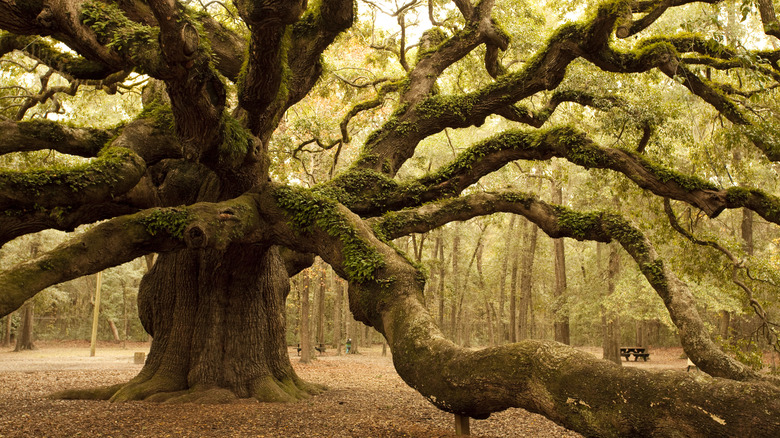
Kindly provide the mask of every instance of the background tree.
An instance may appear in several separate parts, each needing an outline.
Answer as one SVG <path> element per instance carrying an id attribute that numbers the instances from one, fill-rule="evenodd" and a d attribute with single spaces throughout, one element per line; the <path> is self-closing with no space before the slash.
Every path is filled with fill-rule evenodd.
<path id="1" fill-rule="evenodd" d="M 295 376 L 286 349 L 284 306 L 290 290 L 289 277 L 321 258 L 349 283 L 348 306 L 355 319 L 385 336 L 401 378 L 443 410 L 479 418 L 509 407 L 523 407 L 585 434 L 696 435 L 776 435 L 780 427 L 777 381 L 732 358 L 716 346 L 696 305 L 696 295 L 653 242 L 670 228 L 698 247 L 710 246 L 713 262 L 729 256 L 700 237 L 699 210 L 709 217 L 708 232 L 733 221 L 734 214 L 718 219 L 725 210 L 750 209 L 774 228 L 780 219 L 771 163 L 779 159 L 775 95 L 779 54 L 770 44 L 776 19 L 747 7 L 743 23 L 725 16 L 730 32 L 720 30 L 724 12 L 741 5 L 711 0 L 712 9 L 687 0 L 574 2 L 557 14 L 545 4 L 480 2 L 371 4 L 396 18 L 396 34 L 356 20 L 353 1 L 285 2 L 239 0 L 206 6 L 171 1 L 119 2 L 69 0 L 58 4 L 0 2 L 0 48 L 12 58 L 15 87 L 5 89 L 0 151 L 5 155 L 46 149 L 87 159 L 0 173 L 0 243 L 46 229 L 73 230 L 80 225 L 98 223 L 34 259 L 8 268 L 0 276 L 0 316 L 9 314 L 42 289 L 158 252 L 159 257 L 139 285 L 138 306 L 141 322 L 154 341 L 141 374 L 123 385 L 61 393 L 62 397 L 216 402 L 247 396 L 269 401 L 298 399 L 321 390 Z M 467 297 L 480 240 L 455 236 L 450 246 L 450 331 L 457 342 L 446 339 L 425 306 L 423 273 L 391 240 L 499 212 L 524 216 L 529 222 L 524 245 L 536 245 L 538 228 L 551 237 L 620 244 L 667 311 L 691 360 L 714 378 L 697 379 L 683 373 L 651 374 L 620 368 L 556 342 L 531 340 L 474 351 L 460 347 L 470 342 Z M 526 180 L 505 180 L 510 162 L 542 174 L 553 157 L 587 170 L 571 207 L 558 206 L 520 189 L 541 190 Z M 67 97 L 90 91 L 121 93 L 148 77 L 138 111 L 111 111 L 128 123 L 103 119 L 68 125 Z M 734 185 L 720 175 L 732 170 L 715 147 L 745 150 L 767 184 L 756 185 L 746 169 Z M 770 343 L 777 343 L 773 325 L 754 287 L 739 287 Z M 318 79 L 339 82 L 342 101 L 337 110 L 327 107 Z M 327 49 L 346 41 L 366 41 L 371 49 L 346 50 L 329 59 Z M 625 218 L 665 218 L 668 228 L 640 227 Z M 672 225 L 680 208 L 691 209 L 689 229 Z M 523 286 L 523 310 L 545 295 Z M 729 271 L 735 285 L 749 274 L 733 259 Z M 432 28 L 412 38 L 414 25 L 427 15 Z M 675 107 L 670 96 L 703 109 L 700 114 Z M 370 334 L 351 326 L 354 343 L 370 342 Z M 610 205 L 616 193 L 635 202 Z M 724 281 L 722 271 L 713 271 L 711 282 Z M 674 199 L 667 215 L 661 199 Z M 310 137 L 293 142 L 295 130 Z M 762 39 L 751 37 L 766 26 Z"/>

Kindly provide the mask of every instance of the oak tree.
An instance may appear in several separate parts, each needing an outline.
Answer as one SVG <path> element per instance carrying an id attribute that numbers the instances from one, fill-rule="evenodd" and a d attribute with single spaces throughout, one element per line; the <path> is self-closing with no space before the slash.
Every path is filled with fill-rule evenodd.
<path id="1" fill-rule="evenodd" d="M 0 173 L 0 243 L 46 229 L 72 230 L 84 224 L 96 224 L 57 248 L 0 273 L 0 316 L 9 314 L 46 287 L 154 253 L 160 255 L 140 285 L 138 304 L 141 321 L 153 340 L 148 359 L 139 375 L 127 383 L 90 390 L 66 391 L 59 396 L 97 399 L 216 402 L 246 396 L 268 401 L 292 401 L 322 390 L 299 379 L 291 367 L 285 343 L 284 305 L 291 276 L 320 257 L 349 283 L 349 308 L 356 319 L 378 330 L 386 339 L 401 377 L 440 409 L 478 419 L 510 407 L 523 407 L 586 435 L 709 436 L 771 436 L 780 433 L 780 392 L 776 381 L 727 356 L 712 341 L 688 286 L 668 267 L 642 229 L 623 216 L 606 211 L 576 212 L 515 188 L 487 191 L 470 187 L 514 161 L 562 159 L 584 168 L 615 171 L 652 195 L 686 203 L 714 218 L 726 209 L 749 209 L 769 223 L 780 224 L 780 199 L 750 185 L 722 188 L 703 176 L 672 169 L 647 154 L 655 123 L 634 114 L 635 148 L 616 147 L 575 126 L 551 123 L 558 107 L 575 105 L 593 109 L 632 108 L 623 96 L 567 79 L 581 68 L 626 75 L 661 74 L 710 107 L 770 164 L 780 159 L 774 90 L 780 77 L 779 51 L 759 45 L 735 47 L 703 33 L 656 33 L 653 26 L 692 3 L 722 3 L 718 0 L 606 0 L 587 6 L 578 1 L 573 16 L 540 42 L 534 34 L 512 34 L 502 26 L 499 13 L 513 7 L 494 0 L 409 3 L 394 12 L 403 29 L 405 10 L 424 4 L 434 26 L 414 44 L 403 31 L 394 47 L 404 73 L 372 82 L 377 97 L 353 106 L 341 124 L 341 139 L 321 147 L 341 148 L 350 143 L 348 126 L 355 115 L 387 103 L 394 109 L 378 129 L 359 143 L 359 153 L 331 179 L 310 189 L 278 181 L 272 138 L 286 111 L 309 94 L 323 73 L 323 54 L 338 36 L 355 25 L 356 7 L 352 0 L 241 0 L 209 8 L 172 0 L 1 0 L 0 5 L 0 53 L 35 60 L 41 87 L 5 110 L 0 125 L 0 154 L 44 150 L 88 158 L 83 164 Z M 688 356 L 710 377 L 628 370 L 555 342 L 530 340 L 473 351 L 447 341 L 424 306 L 422 271 L 390 243 L 392 239 L 499 211 L 524 216 L 550 237 L 619 243 L 666 305 Z M 62 123 L 55 117 L 30 117 L 30 110 L 86 88 L 115 93 L 138 73 L 154 79 L 144 92 L 144 108 L 133 120 L 110 128 Z M 449 129 L 479 126 L 490 117 L 501 117 L 515 126 L 467 146 L 455 159 L 416 178 L 398 176 L 425 139 Z M 477 59 L 491 79 L 456 91 L 439 85 L 448 68 Z M 771 1 L 758 0 L 766 39 L 780 36 Z M 516 46 L 530 48 L 530 55 L 509 63 L 503 55 Z M 742 80 L 741 74 L 760 78 L 760 88 Z"/>

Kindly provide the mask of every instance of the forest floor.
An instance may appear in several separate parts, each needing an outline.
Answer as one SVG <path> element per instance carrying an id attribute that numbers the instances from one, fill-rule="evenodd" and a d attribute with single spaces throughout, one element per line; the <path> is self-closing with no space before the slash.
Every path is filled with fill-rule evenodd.
<path id="1" fill-rule="evenodd" d="M 438 410 L 403 382 L 394 370 L 390 356 L 381 356 L 381 347 L 361 348 L 360 355 L 336 355 L 332 349 L 308 364 L 299 363 L 295 349 L 290 349 L 292 362 L 299 376 L 306 380 L 327 385 L 330 389 L 322 394 L 301 402 L 289 404 L 260 403 L 244 400 L 229 405 L 158 404 L 145 402 L 111 403 L 100 401 L 68 401 L 47 399 L 47 394 L 63 389 L 109 385 L 129 380 L 139 372 L 142 365 L 133 363 L 134 352 L 148 353 L 148 343 L 130 344 L 123 349 L 115 344 L 99 344 L 95 356 L 91 358 L 88 342 L 39 342 L 36 350 L 16 353 L 0 346 L 0 437 L 305 437 L 455 437 L 453 415 Z M 567 430 L 544 418 L 521 409 L 512 409 L 492 415 L 488 420 L 471 420 L 472 437 L 580 437 L 577 433 Z M 686 369 L 686 359 L 680 359 L 681 349 L 655 349 L 647 362 L 623 362 L 628 366 L 652 369 Z M 597 348 L 582 349 L 600 356 L 601 350 Z"/>

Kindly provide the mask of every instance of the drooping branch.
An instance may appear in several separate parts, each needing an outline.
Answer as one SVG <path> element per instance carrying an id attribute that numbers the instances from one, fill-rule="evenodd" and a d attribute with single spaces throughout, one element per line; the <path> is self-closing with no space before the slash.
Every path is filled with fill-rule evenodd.
<path id="1" fill-rule="evenodd" d="M 0 273 L 0 315 L 4 316 L 17 309 L 28 299 L 47 287 L 122 264 L 148 253 L 173 251 L 185 248 L 212 248 L 223 249 L 233 241 L 261 241 L 263 231 L 253 195 L 247 195 L 219 203 L 199 203 L 186 207 L 151 209 L 131 215 L 118 217 L 97 225 L 36 259 L 18 265 Z"/>
<path id="2" fill-rule="evenodd" d="M 696 237 L 690 232 L 684 229 L 679 223 L 670 202 L 668 198 L 664 198 L 664 210 L 673 229 L 695 244 L 713 248 L 721 253 L 728 258 L 732 266 L 732 282 L 741 289 L 742 289 L 749 304 L 760 320 L 765 333 L 768 344 L 772 346 L 776 351 L 780 352 L 780 336 L 775 328 L 777 324 L 770 321 L 766 311 L 761 303 L 756 299 L 752 288 L 737 276 L 743 269 L 749 274 L 749 270 L 743 260 L 739 260 L 733 253 L 716 241 L 712 240 L 703 240 Z"/>
<path id="3" fill-rule="evenodd" d="M 680 330 L 681 341 L 686 351 L 695 363 L 711 375 L 739 380 L 751 380 L 760 379 L 759 375 L 740 363 L 728 357 L 710 340 L 708 332 L 696 309 L 695 300 L 685 284 L 681 282 L 658 256 L 653 246 L 643 233 L 618 215 L 600 212 L 578 213 L 559 206 L 549 205 L 527 194 L 508 191 L 496 193 L 480 193 L 388 214 L 370 221 L 379 234 L 391 239 L 403 235 L 428 231 L 449 222 L 464 220 L 497 212 L 508 212 L 522 215 L 535 224 L 552 238 L 566 237 L 604 242 L 617 241 L 633 257 L 642 273 L 664 302 L 674 323 Z"/>
<path id="4" fill-rule="evenodd" d="M 341 275 L 350 279 L 350 308 L 356 318 L 376 328 L 386 337 L 391 347 L 396 368 L 404 380 L 442 410 L 480 418 L 511 407 L 521 407 L 542 414 L 567 427 L 589 435 L 662 435 L 685 430 L 692 436 L 726 436 L 733 431 L 749 430 L 753 433 L 771 434 L 780 430 L 780 423 L 775 414 L 780 408 L 778 387 L 764 382 L 741 383 L 722 379 L 697 380 L 692 375 L 678 372 L 656 375 L 632 368 L 621 368 L 561 344 L 533 341 L 476 351 L 462 349 L 444 338 L 422 303 L 423 278 L 416 269 L 392 248 L 378 240 L 362 220 L 344 208 L 334 204 L 324 212 L 321 208 L 326 201 L 309 192 L 282 190 L 261 195 L 262 210 L 272 214 L 271 226 L 276 242 L 306 252 L 315 251 Z M 531 198 L 513 194 L 492 199 L 503 209 L 529 212 L 536 210 L 541 223 L 553 224 L 558 228 L 552 234 L 569 233 L 580 239 L 620 240 L 657 287 L 676 290 L 667 297 L 671 306 L 693 306 L 676 296 L 681 285 L 673 280 L 664 286 L 662 279 L 673 279 L 643 237 L 618 217 L 606 214 L 580 214 L 544 204 Z M 746 416 L 740 388 L 749 391 L 759 400 L 756 410 Z M 705 354 L 694 358 L 712 369 L 722 371 L 729 367 Z M 707 344 L 686 345 L 686 349 L 710 352 L 716 349 L 706 337 Z M 750 380 L 758 377 L 752 371 L 740 372 L 738 362 L 730 374 Z M 446 208 L 443 204 L 422 207 L 418 213 L 426 216 L 425 209 Z M 354 272 L 356 260 L 367 262 L 363 270 Z M 491 203 L 475 202 L 473 207 L 480 208 Z M 731 361 L 718 351 L 718 360 Z M 694 329 L 688 325 L 682 325 L 686 333 Z M 596 379 L 582 379 L 583 375 L 592 376 Z"/>

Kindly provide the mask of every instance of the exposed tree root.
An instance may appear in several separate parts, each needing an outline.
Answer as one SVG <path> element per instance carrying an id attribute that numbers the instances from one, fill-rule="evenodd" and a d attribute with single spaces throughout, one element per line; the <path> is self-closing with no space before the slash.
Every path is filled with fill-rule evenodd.
<path id="1" fill-rule="evenodd" d="M 155 378 L 139 381 L 139 376 L 129 382 L 110 386 L 82 389 L 70 389 L 57 392 L 47 396 L 53 399 L 88 400 L 109 400 L 115 402 L 141 400 L 152 402 L 174 403 L 222 404 L 233 402 L 241 398 L 235 392 L 229 389 L 211 385 L 195 385 L 187 389 L 175 389 L 171 379 Z M 277 379 L 271 376 L 262 376 L 248 383 L 250 398 L 263 402 L 295 402 L 323 392 L 328 388 L 322 385 L 306 382 L 296 377 L 292 378 Z"/>

